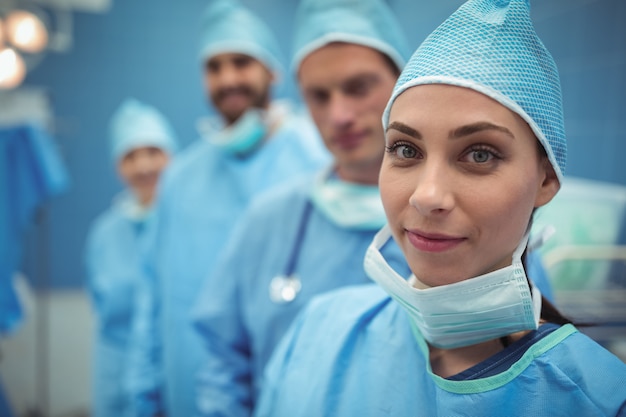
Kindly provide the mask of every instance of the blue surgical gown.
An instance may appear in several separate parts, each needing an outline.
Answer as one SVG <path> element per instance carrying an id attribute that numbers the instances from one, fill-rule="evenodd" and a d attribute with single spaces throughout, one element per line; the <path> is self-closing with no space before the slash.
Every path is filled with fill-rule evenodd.
<path id="1" fill-rule="evenodd" d="M 86 262 L 88 273 L 88 284 L 96 319 L 96 329 L 93 359 L 92 412 L 94 417 L 124 416 L 127 411 L 129 398 L 123 384 L 126 369 L 129 364 L 129 343 L 135 298 L 141 276 L 140 250 L 147 219 L 139 220 L 132 219 L 124 210 L 120 200 L 95 220 L 89 233 L 86 254 Z"/>
<path id="2" fill-rule="evenodd" d="M 508 369 L 491 376 L 460 381 L 441 378 L 431 372 L 426 341 L 410 325 L 408 314 L 379 287 L 372 284 L 356 288 L 342 289 L 319 297 L 298 317 L 277 349 L 267 368 L 265 385 L 255 417 L 348 416 L 571 416 L 623 416 L 626 412 L 626 364 L 570 325 L 561 326 L 529 347 Z"/>
<path id="3" fill-rule="evenodd" d="M 377 229 L 367 230 L 346 229 L 335 224 L 311 203 L 310 197 L 314 179 L 308 178 L 292 182 L 267 193 L 256 200 L 238 225 L 221 259 L 197 300 L 194 317 L 196 326 L 204 340 L 208 355 L 206 365 L 199 374 L 198 398 L 202 416 L 249 416 L 259 391 L 262 372 L 272 352 L 296 315 L 313 296 L 342 286 L 371 283 L 363 268 L 363 257 Z M 275 277 L 287 274 L 292 257 L 296 258 L 294 273 L 301 281 L 301 290 L 292 302 L 276 303 L 270 297 L 270 284 Z M 407 276 L 411 274 L 397 245 L 387 245 L 385 255 L 394 268 Z M 308 216 L 303 215 L 307 204 L 311 210 Z M 299 237 L 299 231 L 304 221 L 305 232 Z M 297 253 L 292 253 L 293 247 L 298 247 Z"/>
<path id="4" fill-rule="evenodd" d="M 136 350 L 128 384 L 134 392 L 133 410 L 135 415 L 152 415 L 157 411 L 164 411 L 171 416 L 193 416 L 196 409 L 195 392 L 195 376 L 205 357 L 204 349 L 200 338 L 191 325 L 190 310 L 206 278 L 210 273 L 233 227 L 253 196 L 295 176 L 316 171 L 328 162 L 329 157 L 310 121 L 295 116 L 286 123 L 265 143 L 251 154 L 244 157 L 228 154 L 202 139 L 180 154 L 164 175 L 156 205 L 156 230 L 152 232 L 146 256 L 146 282 L 153 283 L 153 298 L 139 304 L 133 344 Z M 159 394 L 153 390 L 156 385 L 164 388 L 163 403 L 158 400 Z M 162 381 L 151 381 L 146 380 L 161 375 Z"/>

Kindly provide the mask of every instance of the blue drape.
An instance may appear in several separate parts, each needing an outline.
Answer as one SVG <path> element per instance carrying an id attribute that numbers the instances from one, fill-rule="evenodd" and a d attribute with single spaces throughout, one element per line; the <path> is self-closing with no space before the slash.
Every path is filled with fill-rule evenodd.
<path id="1" fill-rule="evenodd" d="M 23 234 L 33 218 L 36 209 L 48 198 L 65 190 L 68 185 L 68 176 L 52 139 L 41 126 L 33 124 L 25 124 L 7 127 L 0 127 L 0 335 L 5 334 L 15 329 L 22 317 L 22 312 L 12 284 L 13 277 L 20 259 Z"/>

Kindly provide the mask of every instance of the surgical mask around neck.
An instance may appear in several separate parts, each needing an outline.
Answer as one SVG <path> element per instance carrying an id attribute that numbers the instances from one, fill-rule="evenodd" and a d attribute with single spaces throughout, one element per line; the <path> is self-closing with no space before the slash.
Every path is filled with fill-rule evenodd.
<path id="1" fill-rule="evenodd" d="M 197 122 L 197 128 L 201 136 L 217 147 L 231 154 L 238 155 L 246 155 L 258 147 L 263 140 L 276 130 L 292 111 L 290 104 L 285 100 L 274 100 L 268 110 L 253 108 L 248 109 L 236 122 L 229 126 L 224 126 L 221 118 L 211 117 L 202 117 Z"/>
<path id="2" fill-rule="evenodd" d="M 114 198 L 114 203 L 125 217 L 133 222 L 140 223 L 147 219 L 151 212 L 151 206 L 142 206 L 135 196 L 128 190 L 122 192 Z"/>
<path id="3" fill-rule="evenodd" d="M 322 173 L 317 179 L 313 187 L 311 198 L 314 206 L 335 224 L 344 228 L 360 230 L 378 230 L 387 222 L 378 187 L 347 182 L 331 176 L 332 168 Z"/>
<path id="4" fill-rule="evenodd" d="M 265 111 L 260 109 L 253 108 L 248 110 L 241 116 L 232 125 L 224 127 L 218 127 L 218 124 L 213 119 L 203 118 L 198 121 L 198 129 L 201 135 L 214 145 L 230 154 L 244 155 L 249 153 L 258 146 L 263 139 L 267 136 L 268 130 Z"/>
<path id="5" fill-rule="evenodd" d="M 541 295 L 536 286 L 529 287 L 521 259 L 529 236 L 526 234 L 513 254 L 511 265 L 492 272 L 455 283 L 434 287 L 419 285 L 421 289 L 417 288 L 390 267 L 380 252 L 380 248 L 391 238 L 391 233 L 387 225 L 376 235 L 365 256 L 364 266 L 367 274 L 406 310 L 424 338 L 433 346 L 448 349 L 472 345 L 512 334 L 520 331 L 537 329 L 541 310 Z"/>

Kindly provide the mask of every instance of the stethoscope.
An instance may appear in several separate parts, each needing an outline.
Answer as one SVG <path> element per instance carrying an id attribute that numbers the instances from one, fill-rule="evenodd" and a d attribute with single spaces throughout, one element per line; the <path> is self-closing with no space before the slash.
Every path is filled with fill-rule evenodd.
<path id="1" fill-rule="evenodd" d="M 285 270 L 284 274 L 275 276 L 270 282 L 269 291 L 270 300 L 278 304 L 285 304 L 293 301 L 301 290 L 302 284 L 300 279 L 295 273 L 301 248 L 306 232 L 308 223 L 312 209 L 312 205 L 311 201 L 307 199 L 301 217 L 294 244 L 291 251 Z"/>

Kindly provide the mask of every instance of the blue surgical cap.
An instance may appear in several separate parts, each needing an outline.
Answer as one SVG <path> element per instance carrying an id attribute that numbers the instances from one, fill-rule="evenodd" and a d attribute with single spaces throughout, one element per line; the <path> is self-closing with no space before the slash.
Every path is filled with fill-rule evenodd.
<path id="1" fill-rule="evenodd" d="M 206 9 L 202 23 L 202 30 L 200 46 L 200 58 L 203 63 L 216 55 L 224 53 L 238 53 L 250 56 L 259 61 L 272 72 L 280 72 L 282 55 L 277 40 L 264 22 L 235 0 L 214 0 Z"/>
<path id="2" fill-rule="evenodd" d="M 318 49 L 332 42 L 342 42 L 360 45 L 372 48 L 381 52 L 388 56 L 400 70 L 404 67 L 410 51 L 400 24 L 387 4 L 381 0 L 302 0 L 296 14 L 292 67 L 292 71 L 297 72 L 302 61 L 306 56 Z"/>
<path id="3" fill-rule="evenodd" d="M 123 102 L 113 115 L 110 122 L 110 135 L 112 158 L 117 162 L 125 155 L 134 149 L 142 147 L 154 147 L 159 148 L 168 153 L 174 153 L 177 148 L 177 140 L 169 123 L 158 110 L 135 99 L 129 98 Z"/>
<path id="4" fill-rule="evenodd" d="M 528 0 L 470 0 L 463 5 L 429 36 L 414 53 L 398 80 L 383 116 L 383 124 L 386 130 L 389 120 L 389 113 L 393 102 L 399 95 L 410 87 L 426 84 L 448 84 L 469 88 L 489 96 L 516 113 L 526 121 L 544 148 L 561 184 L 566 162 L 566 144 L 560 82 L 556 65 L 552 57 L 536 34 L 530 16 L 530 5 Z"/>

